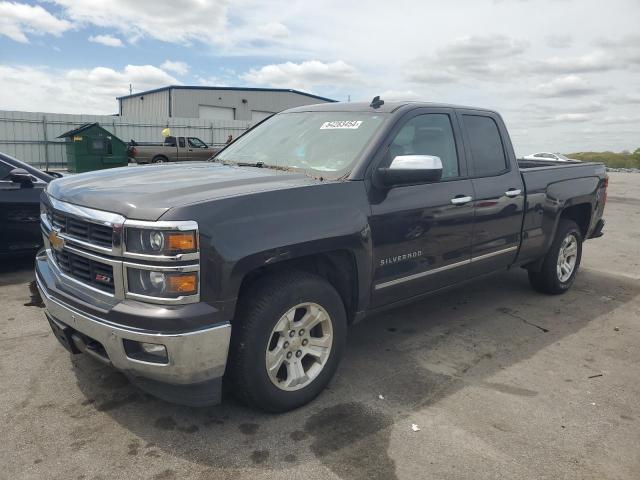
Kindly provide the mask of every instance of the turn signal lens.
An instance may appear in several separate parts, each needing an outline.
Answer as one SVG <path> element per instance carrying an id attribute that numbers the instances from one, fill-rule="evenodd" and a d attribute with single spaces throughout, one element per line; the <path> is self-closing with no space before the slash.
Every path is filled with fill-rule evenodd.
<path id="1" fill-rule="evenodd" d="M 197 275 L 193 272 L 188 274 L 172 275 L 167 277 L 166 293 L 177 293 L 185 295 L 193 294 L 197 293 Z"/>
<path id="2" fill-rule="evenodd" d="M 198 291 L 198 272 L 190 272 L 154 271 L 127 267 L 127 291 L 135 294 L 159 298 L 177 298 L 183 296 L 197 295 Z"/>
<path id="3" fill-rule="evenodd" d="M 196 247 L 195 234 L 194 232 L 190 232 L 186 233 L 170 233 L 166 235 L 168 249 L 172 251 L 176 251 L 195 250 Z"/>

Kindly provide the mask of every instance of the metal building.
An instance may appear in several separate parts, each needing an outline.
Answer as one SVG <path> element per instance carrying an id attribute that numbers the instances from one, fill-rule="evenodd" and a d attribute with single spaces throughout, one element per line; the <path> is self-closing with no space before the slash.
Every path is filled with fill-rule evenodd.
<path id="1" fill-rule="evenodd" d="M 195 118 L 209 120 L 245 120 L 256 122 L 285 109 L 312 104 L 331 102 L 335 100 L 290 89 L 227 87 L 174 86 L 165 87 L 129 95 L 118 97 L 120 115 L 125 117 L 148 118 L 164 118 L 168 117 Z"/>

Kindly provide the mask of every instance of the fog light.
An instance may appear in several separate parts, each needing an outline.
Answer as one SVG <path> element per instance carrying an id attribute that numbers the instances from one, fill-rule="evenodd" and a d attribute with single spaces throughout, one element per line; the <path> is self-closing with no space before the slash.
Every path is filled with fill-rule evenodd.
<path id="1" fill-rule="evenodd" d="M 140 342 L 141 350 L 147 354 L 162 357 L 166 357 L 167 355 L 166 347 L 164 345 L 142 342 Z"/>
<path id="2" fill-rule="evenodd" d="M 169 364 L 168 355 L 166 347 L 164 345 L 152 343 L 135 341 L 127 339 L 123 339 L 123 344 L 126 355 L 132 359 L 151 363 L 164 364 Z"/>

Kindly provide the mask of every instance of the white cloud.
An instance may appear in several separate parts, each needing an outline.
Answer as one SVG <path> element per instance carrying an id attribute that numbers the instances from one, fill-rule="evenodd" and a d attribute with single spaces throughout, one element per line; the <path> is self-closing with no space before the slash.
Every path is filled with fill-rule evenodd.
<path id="1" fill-rule="evenodd" d="M 572 45 L 573 41 L 570 35 L 556 34 L 551 34 L 547 39 L 547 43 L 550 47 L 559 49 L 568 48 Z"/>
<path id="2" fill-rule="evenodd" d="M 640 125 L 640 115 L 629 116 L 623 115 L 621 116 L 609 116 L 598 119 L 596 123 L 608 125 L 627 124 Z"/>
<path id="3" fill-rule="evenodd" d="M 291 34 L 289 30 L 284 24 L 277 22 L 269 22 L 269 23 L 261 25 L 257 27 L 258 32 L 264 36 L 277 38 L 280 37 L 287 37 Z"/>
<path id="4" fill-rule="evenodd" d="M 231 86 L 225 81 L 218 77 L 214 76 L 209 76 L 205 77 L 199 76 L 195 77 L 197 85 L 208 86 L 216 86 L 220 87 L 225 86 Z"/>
<path id="5" fill-rule="evenodd" d="M 554 120 L 557 122 L 585 122 L 591 120 L 592 116 L 586 113 L 567 113 L 563 114 L 555 115 Z"/>
<path id="6" fill-rule="evenodd" d="M 504 76 L 509 73 L 515 74 L 518 57 L 526 51 L 528 47 L 527 41 L 496 34 L 490 35 L 469 35 L 458 38 L 437 50 L 434 55 L 419 58 L 411 61 L 405 70 L 405 76 L 409 81 L 417 83 L 447 83 L 459 81 L 469 77 L 484 79 L 496 79 Z"/>
<path id="7" fill-rule="evenodd" d="M 104 28 L 111 28 L 133 39 L 144 36 L 167 42 L 189 43 L 195 40 L 206 42 L 222 43 L 226 37 L 223 33 L 227 20 L 227 2 L 223 0 L 204 1 L 200 0 L 182 0 L 178 2 L 171 0 L 109 0 L 97 1 L 75 0 L 51 0 L 55 3 L 63 7 L 67 16 L 78 24 L 90 24 Z"/>
<path id="8" fill-rule="evenodd" d="M 97 43 L 107 46 L 114 47 L 123 47 L 124 45 L 122 41 L 118 38 L 110 35 L 97 35 L 93 36 L 90 36 L 88 39 L 90 42 Z"/>
<path id="9" fill-rule="evenodd" d="M 565 76 L 559 77 L 546 83 L 539 84 L 533 89 L 534 93 L 544 97 L 573 97 L 596 93 L 599 90 L 595 88 L 582 78 L 576 75 L 567 75 Z"/>
<path id="10" fill-rule="evenodd" d="M 66 31 L 72 28 L 71 23 L 66 20 L 58 18 L 53 15 L 39 5 L 31 5 L 8 1 L 0 1 L 0 35 L 4 35 L 17 42 L 24 43 L 30 43 L 27 34 L 34 35 L 38 35 L 49 34 L 59 36 Z"/>
<path id="11" fill-rule="evenodd" d="M 162 63 L 160 67 L 165 70 L 180 75 L 186 75 L 189 70 L 189 66 L 186 62 L 176 61 L 167 60 Z"/>
<path id="12" fill-rule="evenodd" d="M 114 97 L 128 94 L 130 83 L 135 91 L 146 90 L 172 84 L 179 84 L 179 81 L 160 68 L 150 65 L 127 65 L 121 70 L 104 67 L 97 67 L 90 69 L 76 69 L 61 71 L 43 67 L 0 65 L 0 103 L 3 109 L 65 113 L 109 114 L 117 112 L 117 103 Z"/>
<path id="13" fill-rule="evenodd" d="M 619 62 L 609 53 L 600 50 L 578 57 L 553 57 L 542 62 L 539 67 L 541 72 L 549 71 L 555 73 L 564 73 L 568 74 L 577 73 L 585 73 L 605 71 L 624 66 Z"/>
<path id="14" fill-rule="evenodd" d="M 383 100 L 392 101 L 414 101 L 424 99 L 421 95 L 412 90 L 389 90 L 381 92 L 380 96 Z"/>
<path id="15" fill-rule="evenodd" d="M 253 84 L 306 90 L 310 90 L 317 86 L 326 86 L 347 85 L 358 81 L 358 71 L 352 66 L 341 60 L 330 63 L 326 63 L 316 60 L 311 60 L 298 63 L 288 62 L 280 64 L 267 65 L 257 69 L 252 69 L 240 76 L 244 80 Z"/>

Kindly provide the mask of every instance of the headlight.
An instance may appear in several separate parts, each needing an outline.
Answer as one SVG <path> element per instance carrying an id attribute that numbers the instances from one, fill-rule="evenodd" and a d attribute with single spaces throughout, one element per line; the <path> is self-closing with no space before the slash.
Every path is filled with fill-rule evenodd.
<path id="1" fill-rule="evenodd" d="M 181 253 L 191 253 L 197 251 L 197 239 L 195 231 L 186 231 L 158 230 L 138 228 L 126 228 L 126 237 L 125 242 L 127 251 L 133 253 L 152 255 L 173 255 Z"/>
<path id="2" fill-rule="evenodd" d="M 135 294 L 163 298 L 177 298 L 183 296 L 194 295 L 198 293 L 198 272 L 192 272 L 157 271 L 138 269 L 129 267 L 127 270 L 127 277 L 128 291 Z"/>

